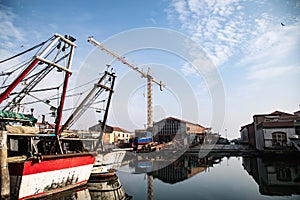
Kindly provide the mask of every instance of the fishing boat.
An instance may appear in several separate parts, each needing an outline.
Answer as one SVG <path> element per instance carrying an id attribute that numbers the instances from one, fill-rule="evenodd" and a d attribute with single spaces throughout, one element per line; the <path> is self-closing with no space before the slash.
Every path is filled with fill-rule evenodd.
<path id="1" fill-rule="evenodd" d="M 84 144 L 84 148 L 88 151 L 97 153 L 96 159 L 91 173 L 91 177 L 105 177 L 114 175 L 121 165 L 123 159 L 127 151 L 108 151 L 104 149 L 103 144 L 103 136 L 106 129 L 106 123 L 108 115 L 111 100 L 116 76 L 114 72 L 107 65 L 107 69 L 99 79 L 97 83 L 95 83 L 93 88 L 89 91 L 85 98 L 83 99 L 79 105 L 73 112 L 66 121 L 64 125 L 62 126 L 62 130 L 69 130 L 72 125 L 81 117 L 84 112 L 94 104 L 97 98 L 101 96 L 103 99 L 105 96 L 105 101 L 101 100 L 104 104 L 100 114 L 102 114 L 102 119 L 99 120 L 99 130 L 96 131 L 97 135 L 97 138 L 89 137 L 65 137 L 61 139 L 64 141 L 82 142 Z"/>
<path id="2" fill-rule="evenodd" d="M 92 177 L 92 179 L 100 177 L 105 177 L 114 176 L 116 172 L 121 166 L 121 165 L 126 153 L 126 151 L 111 151 L 113 152 L 102 153 L 98 153 L 92 170 L 90 180 Z"/>
<path id="3" fill-rule="evenodd" d="M 97 152 L 96 158 L 94 163 L 93 166 L 89 180 L 94 179 L 103 178 L 107 177 L 114 176 L 121 166 L 124 158 L 126 154 L 126 151 L 121 149 L 117 149 L 103 150 L 100 145 L 97 150 L 94 152 Z M 98 141 L 98 139 L 85 138 L 81 138 L 72 136 L 73 137 L 63 137 L 62 139 L 63 143 L 73 141 L 73 144 L 76 140 L 80 145 L 81 141 L 83 145 L 83 149 L 89 152 L 93 152 L 93 148 L 96 144 Z"/>
<path id="4" fill-rule="evenodd" d="M 2 71 L 1 75 L 6 76 L 5 80 L 7 84 L 2 84 L 0 97 L 1 109 L 1 114 L 0 118 L 2 135 L 7 135 L 7 162 L 10 179 L 10 187 L 11 199 L 22 199 L 37 198 L 77 187 L 86 184 L 91 173 L 96 157 L 96 153 L 85 152 L 82 144 L 77 141 L 62 141 L 60 136 L 63 130 L 61 126 L 62 116 L 68 83 L 71 72 L 72 57 L 76 46 L 74 43 L 75 39 L 70 36 L 62 36 L 56 33 L 54 36 L 38 45 L 10 58 L 0 61 L 0 65 L 5 62 L 16 64 L 11 60 L 28 52 L 34 49 L 38 49 L 33 57 L 12 71 L 10 67 L 0 67 L 8 71 Z M 33 117 L 33 107 L 30 114 L 23 114 L 22 110 L 22 106 L 30 104 L 24 104 L 24 100 L 30 98 L 41 104 L 50 107 L 51 112 L 55 117 L 54 122 L 50 128 L 46 128 L 51 124 L 41 121 L 44 126 L 36 127 L 36 123 L 37 119 Z M 35 95 L 48 91 L 54 88 L 58 89 L 57 100 L 56 104 Z M 50 83 L 55 83 L 61 86 L 44 89 L 40 86 L 49 86 Z M 57 77 L 63 77 L 62 82 L 57 82 Z M 10 79 L 14 71 L 18 74 Z M 55 73 L 61 73 L 57 76 Z"/>
<path id="5" fill-rule="evenodd" d="M 10 174 L 11 198 L 14 199 L 26 199 L 36 197 L 41 197 L 73 188 L 86 184 L 89 178 L 95 159 L 95 154 L 86 152 L 49 155 L 44 155 L 34 151 L 34 150 L 29 152 L 21 151 L 18 157 L 10 148 L 9 152 L 12 152 L 16 155 L 8 157 L 9 176 Z M 42 141 L 41 138 L 46 138 L 52 140 L 49 138 L 55 139 L 55 135 L 49 134 L 46 135 L 42 134 L 8 134 L 8 136 L 10 143 L 18 141 L 22 145 L 27 142 L 38 140 Z M 30 149 L 34 146 L 33 145 L 26 147 Z M 29 155 L 33 152 L 34 152 L 34 155 Z M 25 147 L 23 146 L 20 150 L 21 150 Z"/>

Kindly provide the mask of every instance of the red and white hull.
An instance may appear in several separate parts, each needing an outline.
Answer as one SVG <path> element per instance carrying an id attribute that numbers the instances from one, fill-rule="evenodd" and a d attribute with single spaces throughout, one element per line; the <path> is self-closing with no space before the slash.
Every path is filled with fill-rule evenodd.
<path id="1" fill-rule="evenodd" d="M 95 154 L 87 153 L 80 153 L 76 154 L 51 155 L 43 156 L 42 160 L 35 159 L 23 161 L 19 161 L 9 162 L 9 168 L 11 184 L 11 193 L 13 198 L 22 199 L 45 196 L 58 192 L 77 187 L 81 185 L 86 184 L 88 180 L 92 170 L 95 159 Z"/>

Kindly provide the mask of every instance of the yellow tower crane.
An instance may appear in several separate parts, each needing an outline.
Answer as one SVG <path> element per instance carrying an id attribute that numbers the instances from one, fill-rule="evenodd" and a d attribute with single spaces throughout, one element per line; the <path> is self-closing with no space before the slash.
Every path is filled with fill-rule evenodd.
<path id="1" fill-rule="evenodd" d="M 152 103 L 153 105 L 152 98 L 152 82 L 153 82 L 160 86 L 160 90 L 162 91 L 165 86 L 163 82 L 155 80 L 152 76 L 150 67 L 148 67 L 148 69 L 147 73 L 144 72 L 134 65 L 130 63 L 125 59 L 121 56 L 114 52 L 108 49 L 101 44 L 92 37 L 88 37 L 88 42 L 89 42 L 102 50 L 107 53 L 111 55 L 118 60 L 140 74 L 143 78 L 147 78 L 147 121 L 148 129 L 152 129 L 153 125 L 153 117 Z M 150 174 L 148 174 L 148 200 L 153 200 L 153 176 Z"/>
<path id="2" fill-rule="evenodd" d="M 102 50 L 107 53 L 111 55 L 118 60 L 129 67 L 133 70 L 139 73 L 143 78 L 147 78 L 147 122 L 148 128 L 152 128 L 153 126 L 153 117 L 152 113 L 153 113 L 152 107 L 153 102 L 152 101 L 152 82 L 153 82 L 160 86 L 160 90 L 162 91 L 165 86 L 163 82 L 162 81 L 158 81 L 153 78 L 151 74 L 151 70 L 149 66 L 147 73 L 144 72 L 134 65 L 130 63 L 123 57 L 112 51 L 108 49 L 101 44 L 92 37 L 90 37 L 92 36 L 88 37 L 88 42 L 89 42 Z"/>

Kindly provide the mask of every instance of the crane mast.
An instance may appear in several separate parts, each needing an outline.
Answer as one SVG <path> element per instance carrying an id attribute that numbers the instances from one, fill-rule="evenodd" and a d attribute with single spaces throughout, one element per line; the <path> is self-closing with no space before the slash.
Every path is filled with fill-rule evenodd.
<path id="1" fill-rule="evenodd" d="M 129 67 L 133 70 L 139 73 L 143 78 L 147 78 L 147 120 L 148 128 L 151 127 L 153 127 L 152 106 L 153 103 L 152 98 L 152 82 L 153 82 L 160 86 L 160 90 L 162 91 L 165 86 L 163 82 L 162 81 L 158 81 L 156 80 L 152 77 L 150 67 L 148 69 L 147 73 L 144 72 L 134 65 L 128 62 L 125 58 L 110 50 L 105 47 L 100 43 L 91 37 L 88 37 L 88 42 L 89 42 L 98 48 L 117 59 L 118 60 Z"/>

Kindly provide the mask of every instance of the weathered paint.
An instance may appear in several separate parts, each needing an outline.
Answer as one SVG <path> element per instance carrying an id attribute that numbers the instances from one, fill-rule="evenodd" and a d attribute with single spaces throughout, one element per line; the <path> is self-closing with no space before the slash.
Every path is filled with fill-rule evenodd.
<path id="1" fill-rule="evenodd" d="M 265 147 L 270 148 L 274 147 L 273 146 L 272 141 L 272 133 L 278 132 L 282 132 L 286 134 L 287 144 L 287 146 L 291 146 L 290 140 L 289 138 L 294 136 L 295 134 L 295 128 L 263 128 L 265 129 L 260 129 L 256 130 L 256 145 L 258 150 L 264 150 Z"/>
<path id="2" fill-rule="evenodd" d="M 85 165 L 78 167 L 68 168 L 60 170 L 45 172 L 36 174 L 28 175 L 22 177 L 22 181 L 20 186 L 19 197 L 22 198 L 27 197 L 32 195 L 43 194 L 51 191 L 57 189 L 63 188 L 67 186 L 77 186 L 86 183 L 90 175 L 91 170 L 93 165 Z"/>
<path id="3" fill-rule="evenodd" d="M 63 157 L 59 155 L 54 156 L 50 159 L 40 160 L 41 161 L 34 160 L 22 162 L 18 162 L 10 163 L 11 187 L 12 194 L 14 195 L 14 198 L 23 199 L 34 197 L 43 196 L 51 194 L 79 186 L 87 183 L 92 170 L 95 158 L 92 154 L 85 154 L 85 156 L 76 155 Z"/>
<path id="4" fill-rule="evenodd" d="M 126 153 L 126 151 L 117 151 L 115 152 L 103 153 L 99 153 L 95 161 L 94 166 L 92 170 L 92 174 L 91 175 L 95 174 L 108 173 L 110 169 L 111 170 L 117 170 L 119 169 L 124 158 Z"/>
<path id="5" fill-rule="evenodd" d="M 10 195 L 10 186 L 9 173 L 7 159 L 7 132 L 5 131 L 0 131 L 0 168 L 1 166 L 0 173 L 0 181 L 1 185 L 0 198 L 3 199 L 9 199 Z"/>

